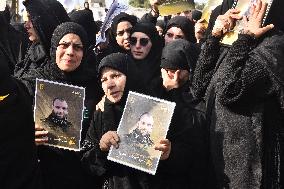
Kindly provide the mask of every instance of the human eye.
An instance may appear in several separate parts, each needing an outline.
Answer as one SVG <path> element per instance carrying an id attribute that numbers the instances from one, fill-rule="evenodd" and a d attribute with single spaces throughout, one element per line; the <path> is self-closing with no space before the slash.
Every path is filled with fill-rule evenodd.
<path id="1" fill-rule="evenodd" d="M 118 31 L 117 34 L 117 36 L 123 36 L 124 32 L 125 31 Z"/>
<path id="2" fill-rule="evenodd" d="M 180 35 L 177 35 L 176 38 L 179 39 L 183 39 L 184 37 Z"/>
<path id="3" fill-rule="evenodd" d="M 70 43 L 64 42 L 60 43 L 57 45 L 64 49 L 67 49 L 70 45 Z"/>
<path id="4" fill-rule="evenodd" d="M 79 44 L 74 44 L 73 47 L 76 51 L 80 51 L 83 50 L 83 45 Z"/>
<path id="5" fill-rule="evenodd" d="M 107 81 L 107 78 L 103 77 L 102 79 L 101 77 L 101 83 L 103 83 Z"/>
<path id="6" fill-rule="evenodd" d="M 171 33 L 166 33 L 167 37 L 172 38 L 174 35 Z"/>

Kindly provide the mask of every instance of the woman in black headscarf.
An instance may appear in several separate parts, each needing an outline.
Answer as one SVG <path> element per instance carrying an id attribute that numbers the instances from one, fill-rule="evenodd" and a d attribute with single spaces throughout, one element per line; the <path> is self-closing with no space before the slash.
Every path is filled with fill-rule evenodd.
<path id="1" fill-rule="evenodd" d="M 21 79 L 28 87 L 32 97 L 35 89 L 35 78 L 39 78 L 84 87 L 86 88 L 86 95 L 84 105 L 86 109 L 92 112 L 95 105 L 101 97 L 99 94 L 99 89 L 96 76 L 85 67 L 84 56 L 88 46 L 88 41 L 86 32 L 80 25 L 72 22 L 65 22 L 57 27 L 54 32 L 51 41 L 51 46 L 50 53 L 51 61 L 42 68 L 39 68 L 31 71 Z M 76 153 L 69 151 L 46 146 L 39 146 L 39 158 L 41 161 L 41 168 L 44 179 L 44 184 L 49 188 L 81 188 L 85 185 L 87 185 L 86 180 L 88 178 L 81 169 L 80 160 Z M 41 136 L 46 136 L 48 133 L 43 132 L 43 128 L 39 125 L 36 128 L 36 143 L 40 144 L 47 141 Z M 81 136 L 84 136 L 88 128 L 90 119 L 87 116 L 83 121 Z"/>
<path id="2" fill-rule="evenodd" d="M 167 24 L 166 27 L 164 34 L 165 43 L 167 44 L 169 42 L 175 39 L 181 38 L 193 43 L 197 43 L 196 42 L 194 31 L 194 22 L 183 16 L 176 16 L 172 18 L 171 18 Z"/>
<path id="3" fill-rule="evenodd" d="M 136 77 L 140 82 L 141 86 L 147 87 L 148 89 L 152 87 L 156 81 L 160 80 L 160 61 L 163 44 L 162 46 L 162 40 L 157 31 L 154 24 L 147 22 L 142 22 L 137 24 L 133 28 L 131 32 L 130 42 L 131 54 L 134 61 L 134 64 L 138 72 Z M 146 92 L 144 88 L 141 92 Z"/>
<path id="4" fill-rule="evenodd" d="M 193 85 L 197 96 L 204 96 L 207 102 L 207 110 L 211 158 L 212 158 L 215 175 L 216 180 L 214 185 L 217 188 L 283 188 L 283 110 L 284 83 L 283 75 L 284 45 L 283 24 L 281 16 L 284 5 L 282 0 L 274 0 L 272 4 L 266 19 L 265 25 L 261 26 L 267 5 L 259 0 L 248 18 L 244 17 L 245 26 L 238 36 L 238 38 L 222 57 L 218 59 L 220 47 L 219 41 L 230 25 L 226 22 L 231 22 L 234 17 L 235 10 L 230 10 L 224 15 L 217 18 L 217 24 L 213 27 L 212 34 L 208 37 L 196 68 Z M 266 25 L 271 23 L 274 24 L 274 30 L 272 25 Z"/>
<path id="5" fill-rule="evenodd" d="M 106 96 L 104 103 L 104 111 L 97 110 L 94 114 L 84 145 L 84 150 L 85 152 L 82 161 L 85 166 L 97 179 L 98 188 L 111 188 L 115 189 L 132 188 L 139 189 L 144 188 L 148 188 L 147 178 L 147 174 L 137 170 L 107 160 L 108 151 L 102 146 L 105 142 L 99 142 L 113 136 L 118 140 L 117 135 L 114 134 L 117 129 L 120 119 L 122 115 L 129 89 L 134 83 L 131 84 L 131 80 L 128 76 L 129 72 L 128 65 L 132 63 L 130 58 L 128 55 L 121 53 L 114 53 L 105 57 L 101 62 L 98 69 L 103 89 Z"/>
<path id="6" fill-rule="evenodd" d="M 98 55 L 98 61 L 99 61 L 107 55 L 113 53 L 119 52 L 124 53 L 129 53 L 130 51 L 130 47 L 129 40 L 131 28 L 137 23 L 137 19 L 135 16 L 127 14 L 128 13 L 121 12 L 121 13 L 114 17 L 113 21 L 109 30 L 108 31 L 108 44 L 106 48 L 101 50 Z"/>
<path id="7" fill-rule="evenodd" d="M 21 78 L 23 74 L 27 72 L 31 69 L 35 69 L 39 67 L 43 67 L 48 62 L 50 58 L 49 53 L 51 37 L 54 30 L 60 23 L 66 22 L 70 20 L 66 11 L 61 3 L 56 0 L 29 0 L 23 2 L 25 6 L 28 13 L 28 20 L 25 24 L 25 28 L 27 29 L 27 33 L 29 34 L 29 38 L 32 43 L 26 53 L 24 60 L 20 62 L 16 65 L 15 71 L 14 73 L 16 77 Z"/>

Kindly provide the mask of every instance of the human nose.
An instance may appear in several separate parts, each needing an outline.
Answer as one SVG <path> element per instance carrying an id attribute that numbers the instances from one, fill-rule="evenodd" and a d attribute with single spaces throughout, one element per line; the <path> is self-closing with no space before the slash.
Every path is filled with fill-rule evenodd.
<path id="1" fill-rule="evenodd" d="M 72 44 L 71 43 L 68 47 L 67 49 L 66 47 L 66 53 L 69 55 L 73 55 L 74 54 L 74 50 L 75 50 Z"/>
<path id="2" fill-rule="evenodd" d="M 114 88 L 115 84 L 116 83 L 112 80 L 114 79 L 109 79 L 107 83 L 107 89 L 109 89 L 110 90 Z"/>
<path id="3" fill-rule="evenodd" d="M 125 39 L 129 39 L 130 35 L 130 33 L 128 32 L 124 32 L 123 37 Z"/>
<path id="4" fill-rule="evenodd" d="M 31 28 L 31 21 L 29 20 L 25 22 L 24 25 L 25 29 L 27 29 Z"/>

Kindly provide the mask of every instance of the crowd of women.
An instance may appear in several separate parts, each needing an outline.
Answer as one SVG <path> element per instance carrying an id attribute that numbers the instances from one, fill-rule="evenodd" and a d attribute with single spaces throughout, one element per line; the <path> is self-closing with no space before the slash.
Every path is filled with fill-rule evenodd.
<path id="1" fill-rule="evenodd" d="M 201 22 L 180 15 L 174 16 L 166 22 L 157 21 L 159 1 L 151 1 L 151 11 L 140 18 L 122 12 L 116 16 L 107 32 L 107 42 L 95 45 L 98 28 L 89 9 L 73 11 L 68 14 L 58 0 L 25 0 L 24 4 L 28 13 L 28 19 L 24 24 L 25 31 L 9 23 L 9 12 L 0 11 L 0 178 L 0 189 L 57 189 L 67 188 L 152 189 L 181 188 L 189 189 L 226 188 L 249 189 L 256 188 L 279 189 L 284 187 L 284 98 L 284 25 L 282 13 L 284 6 L 284 0 L 275 0 L 269 5 L 270 11 L 266 12 L 268 5 L 265 0 L 259 0 L 251 7 L 248 16 L 239 16 L 240 10 L 231 9 L 234 0 L 226 0 L 212 12 L 206 31 L 200 26 Z M 106 159 L 111 146 L 118 148 L 120 140 L 116 131 L 130 90 L 175 102 L 176 106 L 166 138 L 153 145 L 155 150 L 161 151 L 161 158 L 155 175 L 151 175 Z M 40 125 L 34 123 L 33 110 L 36 78 L 84 87 L 86 91 L 84 115 L 81 134 L 82 149 L 78 152 L 46 146 L 48 132 Z M 230 46 L 225 46 L 220 43 L 223 36 L 234 28 L 237 20 L 243 23 L 243 28 L 239 32 L 237 40 Z"/>

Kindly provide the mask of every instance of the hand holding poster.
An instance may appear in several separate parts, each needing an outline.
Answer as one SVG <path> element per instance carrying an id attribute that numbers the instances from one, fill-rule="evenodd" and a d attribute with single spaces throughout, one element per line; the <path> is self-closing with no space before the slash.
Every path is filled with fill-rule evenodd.
<path id="1" fill-rule="evenodd" d="M 36 82 L 35 107 L 34 113 L 35 115 L 35 123 L 41 127 L 46 131 L 48 131 L 47 138 L 48 136 L 48 142 L 44 144 L 51 146 L 78 151 L 80 150 L 80 140 L 81 128 L 83 116 L 83 112 L 85 93 L 85 89 L 81 87 L 73 86 L 45 80 L 37 79 Z"/>
<path id="2" fill-rule="evenodd" d="M 119 146 L 117 149 L 112 147 L 108 155 L 108 159 L 151 174 L 155 175 L 161 154 L 160 151 L 154 149 L 154 144 L 158 144 L 161 139 L 165 139 L 171 120 L 172 115 L 175 107 L 175 103 L 140 94 L 132 92 L 129 92 L 126 104 L 117 132 L 120 139 Z"/>
<path id="3" fill-rule="evenodd" d="M 227 32 L 221 41 L 222 44 L 228 45 L 232 45 L 234 41 L 235 41 L 238 39 L 238 35 L 240 31 L 244 28 L 244 23 L 242 20 L 238 20 L 237 19 L 236 24 L 232 31 Z M 257 0 L 235 0 L 235 2 L 233 6 L 233 8 L 240 10 L 239 16 L 249 16 L 250 10 L 255 3 L 256 5 Z M 265 20 L 270 8 L 273 1 L 274 0 L 266 0 L 266 1 L 268 4 L 265 15 L 262 22 L 262 26 L 265 22 Z"/>

